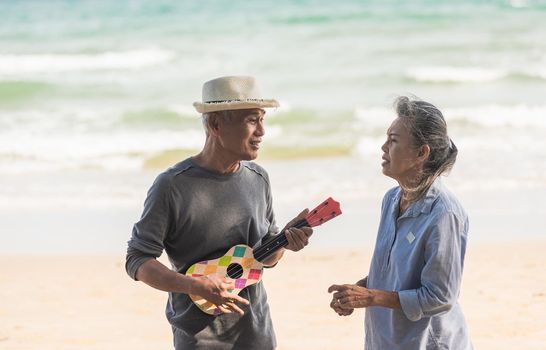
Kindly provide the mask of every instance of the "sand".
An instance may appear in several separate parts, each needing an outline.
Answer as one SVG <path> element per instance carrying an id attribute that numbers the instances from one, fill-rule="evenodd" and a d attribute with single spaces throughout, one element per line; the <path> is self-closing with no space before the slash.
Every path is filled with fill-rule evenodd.
<path id="1" fill-rule="evenodd" d="M 129 279 L 124 270 L 124 256 L 100 255 L 68 256 L 12 256 L 2 255 L 0 261 L 0 349 L 171 349 L 171 330 L 164 316 L 166 294 Z M 484 241 L 469 243 L 460 302 L 468 322 L 475 349 L 546 349 L 546 239 L 489 243 Z M 339 317 L 328 308 L 329 296 L 326 291 L 331 283 L 355 282 L 367 272 L 372 246 L 346 248 L 330 251 L 311 247 L 299 253 L 287 253 L 283 260 L 275 269 L 267 270 L 264 279 L 269 296 L 280 349 L 363 349 L 363 310 L 359 310 L 349 317 Z M 294 269 L 302 265 L 305 269 Z"/>

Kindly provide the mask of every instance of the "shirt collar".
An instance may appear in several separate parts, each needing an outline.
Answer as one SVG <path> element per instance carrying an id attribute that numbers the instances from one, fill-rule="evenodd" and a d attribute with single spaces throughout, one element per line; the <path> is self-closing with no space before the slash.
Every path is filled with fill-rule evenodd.
<path id="1" fill-rule="evenodd" d="M 425 196 L 410 205 L 410 206 L 401 217 L 416 217 L 423 213 L 425 214 L 430 213 L 433 204 L 439 195 L 441 189 L 442 183 L 439 177 L 434 180 L 427 192 Z M 395 196 L 395 201 L 396 205 L 399 205 L 401 193 L 402 193 L 401 188 Z"/>

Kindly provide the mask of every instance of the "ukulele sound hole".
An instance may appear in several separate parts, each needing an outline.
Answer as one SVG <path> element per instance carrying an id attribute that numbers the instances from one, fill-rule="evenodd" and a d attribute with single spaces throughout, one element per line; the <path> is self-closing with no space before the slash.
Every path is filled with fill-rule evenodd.
<path id="1" fill-rule="evenodd" d="M 229 265 L 227 269 L 227 274 L 229 278 L 235 279 L 240 278 L 243 274 L 243 269 L 241 265 L 236 263 L 233 263 Z"/>

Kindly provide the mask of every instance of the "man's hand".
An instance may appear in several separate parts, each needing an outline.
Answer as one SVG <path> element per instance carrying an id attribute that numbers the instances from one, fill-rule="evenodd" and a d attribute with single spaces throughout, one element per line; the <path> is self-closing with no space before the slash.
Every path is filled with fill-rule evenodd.
<path id="1" fill-rule="evenodd" d="M 298 251 L 302 249 L 309 243 L 309 238 L 312 234 L 314 230 L 310 227 L 296 228 L 290 226 L 295 224 L 299 221 L 303 219 L 308 215 L 309 211 L 308 209 L 304 209 L 298 216 L 293 219 L 288 223 L 284 230 L 288 243 L 288 245 L 284 248 L 294 251 Z"/>
<path id="2" fill-rule="evenodd" d="M 249 305 L 249 301 L 235 294 L 228 292 L 228 290 L 235 289 L 234 281 L 231 279 L 213 273 L 213 274 L 208 275 L 195 278 L 195 282 L 191 291 L 190 294 L 198 295 L 217 306 L 222 312 L 227 313 L 237 312 L 242 315 L 245 312 L 234 302 L 238 302 L 245 305 Z"/>

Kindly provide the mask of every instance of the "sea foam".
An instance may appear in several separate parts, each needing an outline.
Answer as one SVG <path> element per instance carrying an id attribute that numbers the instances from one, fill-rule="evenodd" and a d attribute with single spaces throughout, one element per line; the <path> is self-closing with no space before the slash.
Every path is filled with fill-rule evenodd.
<path id="1" fill-rule="evenodd" d="M 546 105 L 539 105 L 533 106 L 522 104 L 516 105 L 483 105 L 471 107 L 439 107 L 449 125 L 467 126 L 475 129 L 481 127 L 485 128 L 492 127 L 511 127 L 546 128 Z M 382 128 L 386 129 L 394 119 L 396 115 L 393 109 L 377 107 L 360 107 L 355 110 L 355 116 L 363 128 L 373 129 Z"/>
<path id="2" fill-rule="evenodd" d="M 501 69 L 493 69 L 477 67 L 465 67 L 443 66 L 426 66 L 411 68 L 406 71 L 406 77 L 413 79 L 419 82 L 446 83 L 477 83 L 495 81 L 503 78 L 507 76 L 508 72 Z"/>
<path id="3" fill-rule="evenodd" d="M 106 70 L 131 70 L 165 63 L 174 57 L 174 53 L 161 49 L 151 48 L 153 49 L 141 49 L 126 51 L 113 51 L 96 54 L 27 54 L 6 54 L 0 55 L 0 76 L 12 78 L 22 75 L 45 73 L 53 73 L 83 71 Z"/>

